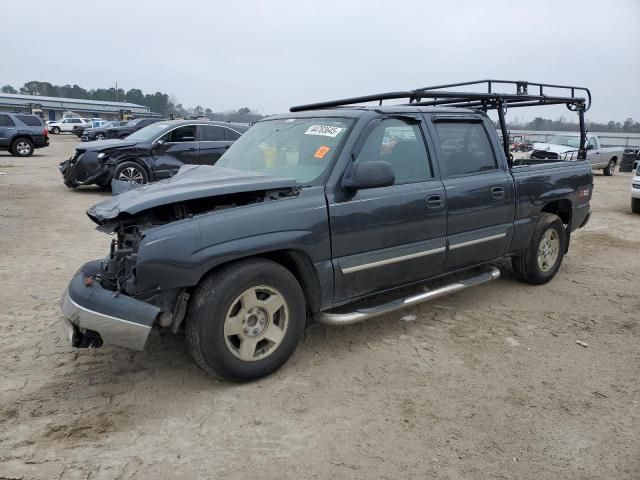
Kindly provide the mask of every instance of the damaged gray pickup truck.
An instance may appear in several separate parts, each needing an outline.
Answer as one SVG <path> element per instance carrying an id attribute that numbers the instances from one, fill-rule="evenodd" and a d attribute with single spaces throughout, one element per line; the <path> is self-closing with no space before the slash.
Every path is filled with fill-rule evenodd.
<path id="1" fill-rule="evenodd" d="M 501 272 L 492 263 L 510 256 L 518 278 L 536 285 L 554 278 L 569 247 L 571 232 L 587 224 L 593 183 L 591 167 L 585 159 L 585 136 L 583 120 L 579 160 L 566 162 L 559 159 L 511 166 L 503 106 L 565 104 L 582 119 L 588 101 L 573 94 L 580 89 L 572 86 L 568 97 L 545 95 L 542 89 L 562 87 L 516 82 L 517 94 L 496 94 L 490 82 L 487 93 L 455 93 L 435 87 L 354 98 L 292 108 L 292 113 L 268 118 L 251 127 L 214 166 L 185 166 L 171 179 L 140 187 L 100 203 L 86 212 L 102 232 L 114 235 L 107 257 L 83 265 L 72 279 L 62 299 L 63 321 L 69 339 L 75 347 L 98 347 L 105 343 L 143 350 L 152 329 L 185 334 L 192 357 L 208 373 L 240 382 L 266 376 L 283 365 L 295 350 L 309 318 L 332 325 L 347 325 L 496 279 Z M 490 109 L 498 110 L 505 142 L 501 144 L 495 128 L 485 112 Z M 381 105 L 383 100 L 407 98 L 402 105 Z M 380 101 L 378 106 L 357 106 L 368 101 Z M 529 94 L 527 87 L 540 88 L 539 94 Z"/>

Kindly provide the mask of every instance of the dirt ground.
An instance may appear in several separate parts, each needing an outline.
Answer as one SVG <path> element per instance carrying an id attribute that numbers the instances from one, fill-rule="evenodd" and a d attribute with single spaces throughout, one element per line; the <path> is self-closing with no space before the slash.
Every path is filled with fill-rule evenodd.
<path id="1" fill-rule="evenodd" d="M 197 368 L 188 355 L 183 337 L 154 338 L 147 353 L 106 346 L 95 350 L 74 350 L 61 335 L 58 301 L 73 273 L 83 262 L 106 255 L 111 237 L 95 231 L 84 210 L 110 194 L 91 188 L 72 192 L 63 186 L 56 164 L 71 155 L 76 137 L 54 135 L 51 147 L 21 160 L 0 151 L 0 213 L 0 479 L 296 479 L 363 478 L 400 479 L 639 479 L 640 471 L 640 216 L 630 214 L 630 174 L 596 175 L 592 222 L 573 236 L 571 250 L 555 280 L 538 288 L 515 281 L 508 263 L 501 264 L 502 279 L 404 312 L 348 327 L 311 326 L 291 361 L 272 377 L 245 386 L 214 381 Z"/>

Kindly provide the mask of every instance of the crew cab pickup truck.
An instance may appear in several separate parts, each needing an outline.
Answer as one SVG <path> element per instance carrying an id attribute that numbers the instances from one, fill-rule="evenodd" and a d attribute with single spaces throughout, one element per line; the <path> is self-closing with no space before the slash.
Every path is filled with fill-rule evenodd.
<path id="1" fill-rule="evenodd" d="M 527 283 L 542 284 L 556 276 L 570 243 L 571 233 L 588 222 L 593 181 L 591 167 L 587 161 L 556 161 L 511 167 L 491 121 L 483 110 L 417 105 L 392 106 L 299 107 L 256 123 L 228 149 L 215 166 L 184 165 L 172 179 L 145 185 L 99 203 L 86 211 L 99 230 L 114 235 L 109 255 L 79 268 L 61 301 L 63 320 L 70 342 L 77 347 L 97 347 L 107 343 L 143 350 L 152 329 L 184 332 L 192 357 L 207 373 L 240 382 L 265 376 L 280 367 L 294 353 L 308 318 L 332 325 L 347 325 L 499 278 L 495 261 L 510 256 L 517 276 Z"/>
<path id="2" fill-rule="evenodd" d="M 545 143 L 535 143 L 531 155 L 531 159 L 560 159 L 570 161 L 577 158 L 580 139 L 579 135 L 565 134 L 552 135 Z M 602 147 L 599 138 L 594 135 L 587 135 L 587 158 L 591 164 L 593 169 L 599 169 L 603 171 L 604 175 L 611 176 L 615 173 L 616 166 L 622 158 L 624 151 L 623 147 Z"/>

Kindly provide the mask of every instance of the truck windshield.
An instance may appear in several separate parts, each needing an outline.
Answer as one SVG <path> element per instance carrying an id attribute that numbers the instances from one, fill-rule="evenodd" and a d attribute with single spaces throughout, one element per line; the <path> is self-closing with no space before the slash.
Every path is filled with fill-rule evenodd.
<path id="1" fill-rule="evenodd" d="M 548 139 L 546 143 L 558 145 L 568 146 L 570 147 L 579 148 L 580 138 L 576 136 L 560 135 L 554 135 Z"/>
<path id="2" fill-rule="evenodd" d="M 336 153 L 337 148 L 352 124 L 352 119 L 320 118 L 294 118 L 269 120 L 260 122 L 251 127 L 243 136 L 238 139 L 220 159 L 215 165 L 234 169 L 296 179 L 299 184 L 310 184 L 326 172 Z"/>

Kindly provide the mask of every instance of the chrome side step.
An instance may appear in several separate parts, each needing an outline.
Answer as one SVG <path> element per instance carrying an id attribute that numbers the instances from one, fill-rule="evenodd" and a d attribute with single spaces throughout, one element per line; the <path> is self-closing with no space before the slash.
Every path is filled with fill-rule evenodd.
<path id="1" fill-rule="evenodd" d="M 431 300 L 442 296 L 450 294 L 487 282 L 500 278 L 500 270 L 495 267 L 490 267 L 488 270 L 465 279 L 419 294 L 405 298 L 398 299 L 384 304 L 373 307 L 360 309 L 353 312 L 343 313 L 319 312 L 313 318 L 319 322 L 330 325 L 347 325 L 360 322 L 375 317 Z"/>

